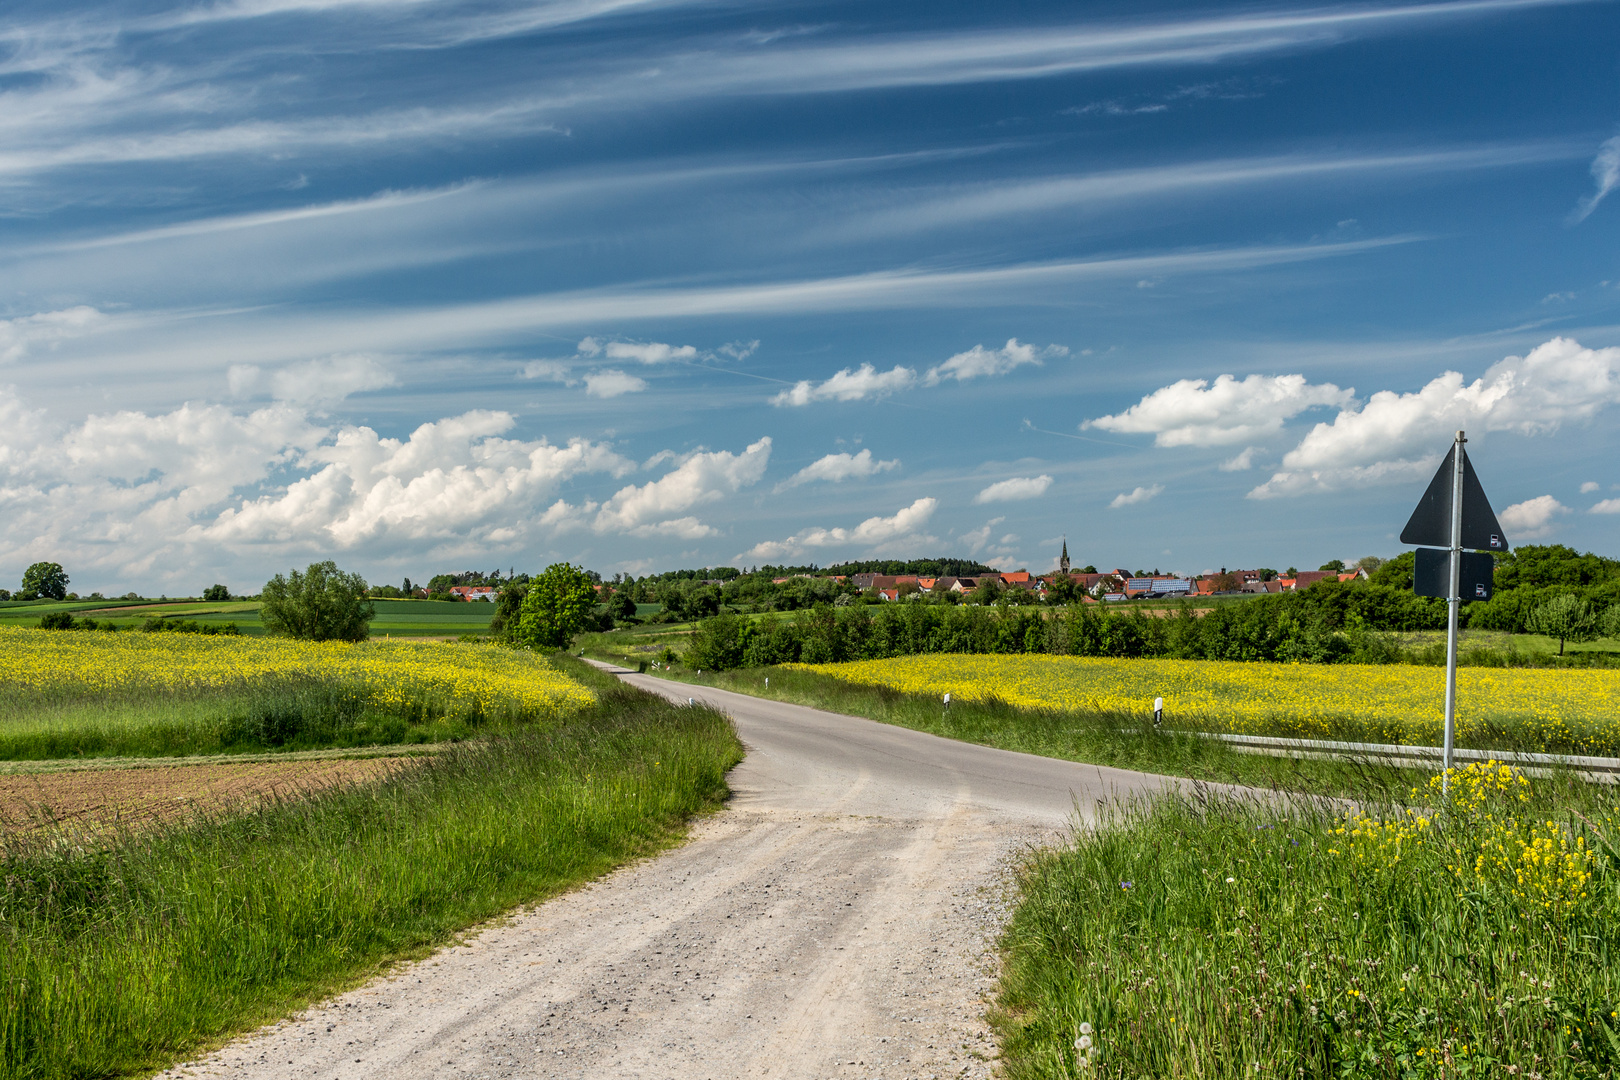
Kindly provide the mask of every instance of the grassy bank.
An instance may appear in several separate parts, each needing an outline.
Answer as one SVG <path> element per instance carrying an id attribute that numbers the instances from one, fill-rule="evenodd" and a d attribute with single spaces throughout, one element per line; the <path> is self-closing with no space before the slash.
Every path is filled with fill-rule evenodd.
<path id="1" fill-rule="evenodd" d="M 998 698 L 956 701 L 946 708 L 938 697 L 855 683 L 799 668 L 770 668 L 697 673 L 677 667 L 649 672 L 659 677 L 697 685 L 705 685 L 867 718 L 966 742 L 1049 757 L 1219 783 L 1335 794 L 1358 793 L 1378 797 L 1427 781 L 1428 773 L 1376 763 L 1278 757 L 1240 753 L 1222 742 L 1182 732 L 1155 730 L 1147 713 L 1087 709 L 1074 710 L 1018 708 Z"/>
<path id="2" fill-rule="evenodd" d="M 1620 819 L 1612 793 L 1591 787 L 1526 791 L 1519 780 L 1477 772 L 1456 785 L 1449 805 L 1424 788 L 1415 808 L 1390 805 L 1346 820 L 1328 806 L 1304 801 L 1289 805 L 1167 799 L 1118 808 L 1113 820 L 1029 861 L 1020 881 L 1021 896 L 1006 934 L 998 1025 L 1008 1080 L 1089 1076 L 1161 1078 L 1346 1077 L 1613 1077 L 1620 1068 L 1620 885 L 1613 845 Z"/>
<path id="3" fill-rule="evenodd" d="M 560 720 L 591 701 L 591 693 L 533 653 L 484 644 L 373 642 L 356 644 L 180 634 L 108 634 L 0 628 L 0 760 L 32 760 L 108 756 L 170 756 L 453 741 L 480 733 Z"/>
<path id="4" fill-rule="evenodd" d="M 127 1076 L 164 1065 L 209 1042 L 253 1026 L 371 975 L 396 958 L 417 955 L 482 919 L 556 893 L 679 838 L 683 821 L 724 798 L 724 772 L 742 756 L 729 722 L 709 709 L 676 707 L 570 662 L 568 673 L 595 689 L 598 701 L 560 725 L 511 731 L 506 737 L 451 748 L 369 785 L 341 788 L 245 814 L 203 817 L 175 826 L 134 834 L 103 850 L 15 840 L 2 852 L 7 889 L 0 896 L 0 1077 Z"/>

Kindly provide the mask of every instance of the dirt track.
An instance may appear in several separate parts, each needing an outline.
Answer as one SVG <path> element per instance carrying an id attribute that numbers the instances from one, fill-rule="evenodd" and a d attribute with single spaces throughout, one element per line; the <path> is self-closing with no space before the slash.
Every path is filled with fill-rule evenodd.
<path id="1" fill-rule="evenodd" d="M 1052 838 L 1099 797 L 1158 785 L 1155 778 L 971 746 L 859 719 L 632 675 L 627 680 L 681 699 L 692 693 L 731 712 L 750 753 L 730 777 L 735 796 L 725 811 L 698 824 L 688 844 L 517 916 L 481 936 L 166 1074 L 244 1077 L 541 1077 L 636 1078 L 988 1077 L 995 1051 L 982 1017 L 991 980 L 990 938 L 999 927 L 1007 863 L 1023 845 Z"/>

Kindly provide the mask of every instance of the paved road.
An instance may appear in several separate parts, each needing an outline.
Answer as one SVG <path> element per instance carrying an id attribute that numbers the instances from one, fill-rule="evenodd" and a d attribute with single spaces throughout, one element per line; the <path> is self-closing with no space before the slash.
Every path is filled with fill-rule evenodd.
<path id="1" fill-rule="evenodd" d="M 532 909 L 478 937 L 166 1074 L 342 1078 L 537 1077 L 654 1078 L 989 1077 L 995 1048 L 981 1016 L 992 977 L 990 947 L 1003 911 L 1007 865 L 1025 845 L 1048 841 L 1105 797 L 1147 791 L 1168 780 L 985 748 L 813 709 L 621 672 L 626 681 L 677 700 L 695 697 L 730 713 L 749 752 L 729 778 L 735 795 L 723 812 L 697 823 L 686 845 Z"/>

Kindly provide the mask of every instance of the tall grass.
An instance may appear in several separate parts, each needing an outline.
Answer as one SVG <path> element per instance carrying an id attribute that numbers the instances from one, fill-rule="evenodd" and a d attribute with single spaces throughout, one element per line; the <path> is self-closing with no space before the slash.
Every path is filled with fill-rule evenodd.
<path id="1" fill-rule="evenodd" d="M 1303 799 L 1289 803 L 1165 797 L 1117 808 L 1112 820 L 1028 861 L 1020 881 L 1021 897 L 1007 930 L 998 1025 L 1008 1080 L 1081 1076 L 1178 1078 L 1329 1077 L 1613 1077 L 1620 1068 L 1620 881 L 1613 845 L 1620 809 L 1611 792 L 1549 782 L 1527 803 L 1499 791 L 1482 800 L 1454 799 L 1449 805 L 1364 807 L 1349 819 L 1336 805 Z"/>
<path id="2" fill-rule="evenodd" d="M 206 755 L 269 750 L 280 751 L 457 741 L 481 734 L 554 719 L 550 710 L 535 715 L 515 706 L 487 710 L 459 707 L 443 695 L 421 694 L 405 700 L 383 700 L 364 685 L 300 677 L 289 677 L 245 686 L 168 689 L 142 688 L 99 697 L 8 694 L 0 703 L 0 760 L 47 760 L 73 757 Z"/>
<path id="3" fill-rule="evenodd" d="M 394 958 L 416 954 L 479 920 L 556 893 L 676 838 L 686 817 L 716 805 L 726 792 L 724 773 L 742 754 L 728 720 L 710 709 L 677 707 L 576 666 L 569 673 L 600 686 L 597 705 L 550 729 L 520 729 L 404 766 L 378 783 L 341 788 L 243 813 L 202 816 L 169 827 L 133 833 L 104 848 L 11 839 L 0 853 L 6 886 L 0 907 L 0 1077 L 120 1076 L 163 1066 L 208 1041 L 252 1026 L 373 973 Z"/>

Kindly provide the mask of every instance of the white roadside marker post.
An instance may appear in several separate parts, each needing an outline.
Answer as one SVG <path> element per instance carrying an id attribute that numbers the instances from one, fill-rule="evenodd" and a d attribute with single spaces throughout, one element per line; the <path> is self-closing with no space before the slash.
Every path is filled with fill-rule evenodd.
<path id="1" fill-rule="evenodd" d="M 1162 722 L 1163 706 L 1163 697 L 1156 697 L 1153 704 L 1154 722 L 1155 727 L 1159 726 Z"/>

